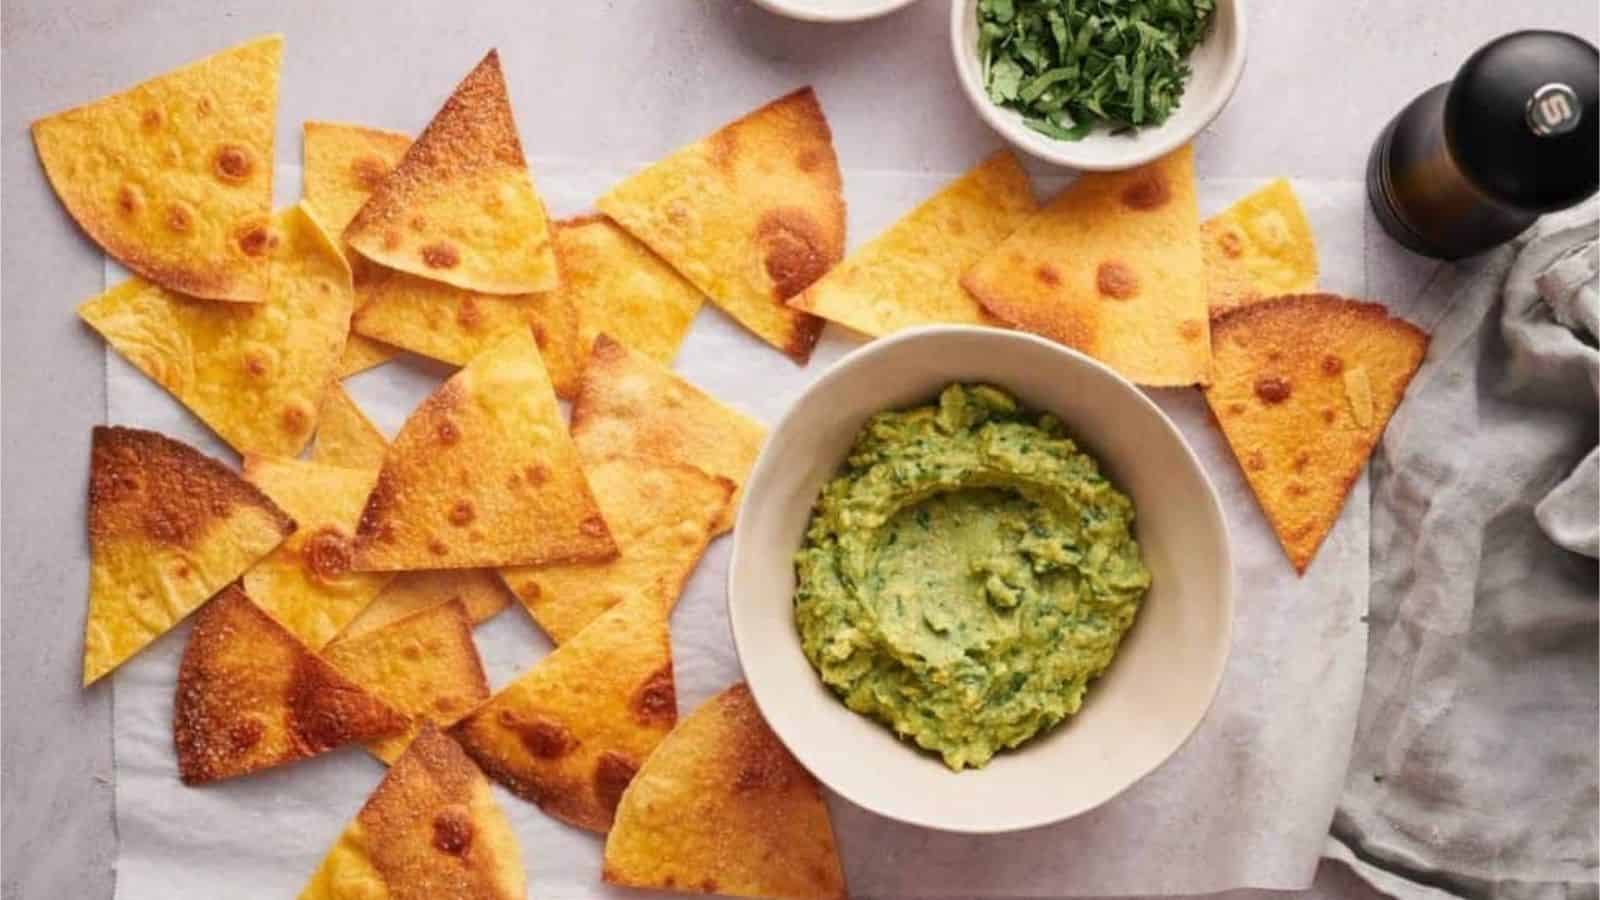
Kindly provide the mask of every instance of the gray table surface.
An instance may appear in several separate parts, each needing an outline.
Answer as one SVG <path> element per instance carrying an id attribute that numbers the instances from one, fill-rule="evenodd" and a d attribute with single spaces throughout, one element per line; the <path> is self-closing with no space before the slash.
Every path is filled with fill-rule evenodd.
<path id="1" fill-rule="evenodd" d="M 278 139 L 281 153 L 298 154 L 300 121 L 314 116 L 415 130 L 488 45 L 500 46 L 529 154 L 631 162 L 651 159 L 739 112 L 802 82 L 817 84 L 846 166 L 956 172 L 997 143 L 960 95 L 949 59 L 946 1 L 926 0 L 884 19 L 851 27 L 788 23 L 737 0 L 613 0 L 606 2 L 351 0 L 335 5 L 306 0 L 147 3 L 140 0 L 4 0 L 0 23 L 0 86 L 3 90 L 0 345 L 3 362 L 3 635 L 1 639 L 3 824 L 3 900 L 110 897 L 115 879 L 109 690 L 78 688 L 87 567 L 83 518 L 89 427 L 104 420 L 102 343 L 72 315 L 76 303 L 101 289 L 101 254 L 63 214 L 37 164 L 26 128 L 41 115 L 90 100 L 259 32 L 282 31 L 286 36 Z M 1249 7 L 1250 61 L 1236 98 L 1197 145 L 1199 171 L 1211 175 L 1360 178 L 1369 141 L 1394 110 L 1422 89 L 1446 78 L 1469 52 L 1500 32 L 1522 27 L 1558 27 L 1596 39 L 1594 0 L 1410 2 L 1406 0 L 1254 0 Z M 1373 287 L 1409 291 L 1432 269 L 1393 250 L 1374 263 Z M 1370 894 L 1344 870 L 1328 865 L 1314 892 L 1343 897 Z"/>

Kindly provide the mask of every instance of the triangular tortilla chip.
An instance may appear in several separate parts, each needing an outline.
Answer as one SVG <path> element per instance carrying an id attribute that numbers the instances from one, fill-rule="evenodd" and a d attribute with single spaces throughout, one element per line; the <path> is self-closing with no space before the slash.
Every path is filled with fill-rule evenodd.
<path id="1" fill-rule="evenodd" d="M 356 526 L 377 477 L 377 469 L 351 469 L 286 458 L 246 454 L 243 465 L 244 477 L 295 518 L 297 529 L 283 544 L 245 573 L 241 583 L 248 596 L 311 649 L 319 650 L 378 595 L 390 577 L 388 573 L 354 572 L 350 570 Z"/>
<path id="2" fill-rule="evenodd" d="M 1317 249 L 1309 223 L 1289 182 L 1280 177 L 1202 224 L 1202 243 L 1209 312 L 1214 317 L 1232 308 L 1276 296 L 1307 292 L 1315 288 L 1318 271 Z"/>
<path id="3" fill-rule="evenodd" d="M 83 684 L 95 681 L 153 641 L 281 543 L 295 528 L 295 522 L 265 495 L 228 468 L 188 446 L 154 432 L 118 427 L 96 427 L 93 431 L 88 500 L 88 525 L 91 561 L 89 606 L 85 630 Z"/>
<path id="4" fill-rule="evenodd" d="M 361 613 L 339 635 L 338 640 L 353 640 L 413 614 L 450 602 L 461 602 L 473 626 L 479 624 L 495 616 L 513 602 L 513 595 L 495 571 L 487 569 L 461 569 L 400 572 Z"/>
<path id="5" fill-rule="evenodd" d="M 476 358 L 420 404 L 395 438 L 358 527 L 355 560 L 357 570 L 387 570 L 494 567 L 613 557 L 617 550 L 582 472 L 531 332 L 520 330 Z"/>
<path id="6" fill-rule="evenodd" d="M 336 380 L 329 387 L 320 410 L 316 434 L 310 458 L 312 462 L 339 467 L 376 470 L 380 468 L 387 451 L 387 441 L 381 431 L 368 419 L 341 385 Z"/>
<path id="7" fill-rule="evenodd" d="M 1409 323 L 1389 316 L 1384 306 L 1321 293 L 1277 298 L 1235 309 L 1214 321 L 1215 358 L 1212 383 L 1204 395 L 1261 506 L 1295 568 L 1303 573 L 1339 515 L 1341 508 L 1427 350 L 1428 335 Z"/>
<path id="8" fill-rule="evenodd" d="M 1191 150 L 1188 145 L 1146 166 L 1122 172 L 1084 174 L 966 273 L 961 283 L 998 319 L 1093 355 L 1136 383 L 1157 386 L 1189 385 L 1207 380 L 1210 346 Z"/>
<path id="9" fill-rule="evenodd" d="M 408 725 L 404 716 L 340 674 L 251 601 L 237 585 L 229 585 L 199 613 L 180 665 L 174 709 L 174 735 L 180 776 L 187 785 L 233 777 L 307 758 L 355 741 L 365 741 L 401 732 Z"/>
<path id="10" fill-rule="evenodd" d="M 845 210 L 840 173 L 827 120 L 809 86 L 768 104 L 619 183 L 596 202 L 599 208 L 664 258 L 714 302 L 758 336 L 803 364 L 809 357 L 822 326 L 822 320 L 784 305 L 842 259 L 845 247 Z"/>
<path id="11" fill-rule="evenodd" d="M 563 274 L 562 292 L 571 297 L 580 315 L 579 347 L 585 354 L 600 333 L 605 333 L 661 364 L 670 366 L 703 301 L 702 294 L 662 259 L 604 215 L 590 215 L 556 223 L 556 248 Z"/>
<path id="12" fill-rule="evenodd" d="M 489 783 L 455 743 L 428 724 L 409 746 L 336 842 L 300 894 L 298 900 L 526 900 L 526 876 L 515 834 L 492 794 Z"/>
<path id="13" fill-rule="evenodd" d="M 597 460 L 618 456 L 693 466 L 741 487 L 765 439 L 765 427 L 723 404 L 665 368 L 602 334 L 596 339 L 572 412 L 572 435 L 584 459 Z M 713 533 L 721 534 L 733 527 L 740 495 L 736 492 Z"/>
<path id="14" fill-rule="evenodd" d="M 553 290 L 559 280 L 545 209 L 535 190 L 521 147 L 497 53 L 493 49 L 459 85 L 391 173 L 381 181 L 344 231 L 344 239 L 365 257 L 385 266 L 487 294 L 522 294 Z"/>
<path id="15" fill-rule="evenodd" d="M 847 894 L 828 812 L 815 781 L 767 727 L 743 682 L 708 700 L 679 724 L 647 761 L 623 796 L 605 847 L 603 879 L 611 884 L 739 896 L 835 900 Z"/>
<path id="16" fill-rule="evenodd" d="M 869 335 L 882 336 L 904 328 L 933 323 L 992 324 L 993 320 L 960 284 L 961 275 L 1008 236 L 1038 208 L 1027 176 L 1011 151 L 999 151 L 939 191 L 800 294 L 790 299 L 788 305 L 823 317 Z"/>
<path id="17" fill-rule="evenodd" d="M 342 379 L 378 366 L 398 356 L 401 351 L 395 348 L 359 334 L 352 333 L 347 336 L 346 344 L 335 371 L 336 378 Z"/>
<path id="18" fill-rule="evenodd" d="M 275 215 L 269 240 L 273 283 L 265 304 L 222 304 L 173 293 L 135 277 L 80 306 L 79 315 L 129 361 L 167 390 L 237 451 L 294 457 L 314 432 L 318 408 L 342 352 L 353 300 L 350 274 L 342 256 L 316 222 L 298 206 Z"/>
<path id="19" fill-rule="evenodd" d="M 355 638 L 337 640 L 326 648 L 322 656 L 343 674 L 412 719 L 411 727 L 403 734 L 369 743 L 368 749 L 385 762 L 394 762 L 427 721 L 444 728 L 454 724 L 491 694 L 471 632 L 472 623 L 462 602 L 455 600 L 428 608 Z"/>
<path id="20" fill-rule="evenodd" d="M 271 210 L 278 79 L 283 37 L 275 35 L 247 42 L 143 83 L 127 91 L 35 122 L 32 131 L 38 155 L 59 198 L 84 231 L 110 254 L 139 275 L 167 289 L 214 300 L 261 302 L 268 298 L 268 220 Z"/>
<path id="21" fill-rule="evenodd" d="M 557 644 L 565 643 L 597 617 L 623 600 L 644 595 L 670 612 L 723 516 L 735 487 L 732 482 L 687 465 L 620 457 L 585 463 L 585 473 L 619 549 L 618 557 L 610 561 L 502 569 L 502 575 L 535 620 Z"/>
<path id="22" fill-rule="evenodd" d="M 553 816 L 581 828 L 604 832 L 609 827 L 618 800 L 636 771 L 676 722 L 676 702 L 666 610 L 649 598 L 639 597 L 616 607 L 540 661 L 456 726 L 451 732 L 488 775 Z"/>

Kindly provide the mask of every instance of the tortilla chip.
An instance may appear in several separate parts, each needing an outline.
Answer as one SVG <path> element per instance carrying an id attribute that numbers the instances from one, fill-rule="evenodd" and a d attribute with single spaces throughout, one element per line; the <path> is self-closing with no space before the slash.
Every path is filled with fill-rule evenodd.
<path id="1" fill-rule="evenodd" d="M 535 665 L 458 724 L 451 732 L 490 777 L 555 817 L 578 827 L 602 832 L 609 828 L 618 799 L 639 767 L 676 723 L 676 701 L 666 609 L 647 597 L 637 597 L 607 613 Z"/>
<path id="2" fill-rule="evenodd" d="M 173 293 L 134 277 L 80 306 L 79 315 L 129 361 L 170 393 L 237 451 L 284 456 L 297 455 L 315 430 L 318 409 L 343 350 L 353 299 L 349 269 L 326 233 L 298 206 L 275 215 L 269 237 L 272 286 L 265 304 L 223 304 Z"/>
<path id="3" fill-rule="evenodd" d="M 339 636 L 338 640 L 353 640 L 412 614 L 454 601 L 461 601 L 473 625 L 487 621 L 512 603 L 512 594 L 494 570 L 480 569 L 457 570 L 415 571 L 399 573 L 384 589 L 375 600 L 352 621 Z"/>
<path id="4" fill-rule="evenodd" d="M 252 40 L 145 82 L 125 92 L 39 120 L 31 126 L 36 149 L 52 186 L 71 215 L 94 241 L 131 270 L 166 289 L 215 300 L 261 302 L 268 299 L 267 228 L 271 207 L 279 68 L 283 39 L 277 35 Z"/>
<path id="5" fill-rule="evenodd" d="M 473 360 L 425 400 L 405 423 L 394 440 L 358 527 L 355 557 L 356 570 L 387 570 L 494 567 L 613 557 L 617 549 L 585 479 L 531 333 L 520 330 Z"/>
<path id="6" fill-rule="evenodd" d="M 585 353 L 600 333 L 606 333 L 662 365 L 671 364 L 703 301 L 701 293 L 651 250 L 602 214 L 567 219 L 556 224 L 556 249 L 563 273 L 562 292 L 570 296 L 579 313 L 580 330 L 578 348 Z"/>
<path id="7" fill-rule="evenodd" d="M 258 606 L 236 584 L 228 586 L 199 613 L 180 665 L 174 709 L 174 735 L 180 777 L 189 785 L 233 777 L 307 758 L 343 745 L 399 733 L 407 726 L 405 717 L 345 677 L 313 653 Z"/>
<path id="8" fill-rule="evenodd" d="M 1155 386 L 1187 385 L 1207 381 L 1210 351 L 1191 148 L 1186 146 L 1144 167 L 1118 173 L 1088 173 L 1079 178 L 966 273 L 961 282 L 996 318 L 1092 355 L 1137 383 Z"/>
<path id="9" fill-rule="evenodd" d="M 378 183 L 342 235 L 362 255 L 384 266 L 472 290 L 495 294 L 523 294 L 552 290 L 560 281 L 545 210 L 535 189 L 522 151 L 497 53 L 493 49 L 461 83 L 390 174 Z"/>
<path id="10" fill-rule="evenodd" d="M 387 573 L 350 572 L 354 533 L 366 500 L 377 479 L 377 469 L 350 469 L 287 458 L 247 454 L 244 458 L 244 477 L 295 518 L 298 527 L 293 534 L 269 555 L 246 572 L 241 585 L 254 602 L 313 650 L 320 650 L 378 594 L 390 577 Z"/>
<path id="11" fill-rule="evenodd" d="M 266 496 L 228 468 L 188 446 L 154 432 L 118 427 L 97 427 L 93 429 L 88 499 L 88 525 L 91 561 L 89 604 L 85 630 L 83 684 L 89 685 L 146 646 L 280 544 L 295 528 L 295 522 Z"/>
<path id="12" fill-rule="evenodd" d="M 607 882 L 629 886 L 752 897 L 777 897 L 825 900 L 846 897 L 846 887 L 828 812 L 813 777 L 797 763 L 764 722 L 745 685 L 739 682 L 706 702 L 682 722 L 651 755 L 623 796 L 605 847 L 603 878 Z"/>
<path id="13" fill-rule="evenodd" d="M 732 529 L 743 484 L 766 436 L 764 426 L 731 409 L 663 367 L 602 334 L 595 341 L 572 412 L 572 435 L 583 459 L 596 460 L 619 456 L 691 466 L 734 483 L 736 491 L 713 532 L 713 536 Z"/>
<path id="14" fill-rule="evenodd" d="M 1202 224 L 1202 244 L 1209 312 L 1214 317 L 1232 308 L 1276 296 L 1313 291 L 1319 274 L 1315 239 L 1295 193 L 1287 180 L 1280 177 Z"/>
<path id="15" fill-rule="evenodd" d="M 597 204 L 601 210 L 659 254 L 697 288 L 755 334 L 803 364 L 808 359 L 823 324 L 820 319 L 783 305 L 842 259 L 845 246 L 845 211 L 840 174 L 828 124 L 809 86 L 766 105 L 614 186 Z"/>
<path id="16" fill-rule="evenodd" d="M 336 378 L 342 379 L 378 366 L 398 356 L 401 350 L 358 334 L 351 333 L 347 337 L 346 345 L 335 370 Z"/>
<path id="17" fill-rule="evenodd" d="M 1337 519 L 1347 496 L 1426 353 L 1428 335 L 1409 323 L 1389 316 L 1383 306 L 1322 293 L 1276 298 L 1235 309 L 1214 321 L 1214 380 L 1204 394 L 1257 499 L 1296 570 L 1303 573 Z"/>
<path id="18" fill-rule="evenodd" d="M 299 900 L 469 900 L 525 900 L 526 874 L 513 830 L 493 797 L 489 783 L 453 741 L 428 724 L 402 755 L 328 853 L 299 896 Z"/>
<path id="19" fill-rule="evenodd" d="M 336 122 L 306 121 L 303 126 L 303 199 L 332 232 L 341 234 L 375 190 L 398 164 L 411 144 L 410 136 L 399 132 Z"/>
<path id="20" fill-rule="evenodd" d="M 472 623 L 462 602 L 455 600 L 426 609 L 355 638 L 341 639 L 328 646 L 322 656 L 340 672 L 411 719 L 411 727 L 403 734 L 369 743 L 368 749 L 385 762 L 394 763 L 427 721 L 444 728 L 455 723 L 491 694 L 471 632 Z"/>
<path id="21" fill-rule="evenodd" d="M 939 191 L 789 302 L 789 306 L 810 312 L 871 336 L 882 336 L 904 328 L 934 323 L 993 324 L 993 320 L 960 284 L 960 275 L 1006 238 L 1038 208 L 1027 176 L 1011 151 L 999 151 Z"/>
<path id="22" fill-rule="evenodd" d="M 387 440 L 372 422 L 368 419 L 341 385 L 336 381 L 329 386 L 319 413 L 317 431 L 310 458 L 312 462 L 348 468 L 379 470 L 387 451 Z"/>
<path id="23" fill-rule="evenodd" d="M 716 524 L 722 520 L 735 487 L 732 482 L 686 465 L 621 457 L 594 462 L 585 459 L 585 473 L 620 551 L 611 561 L 503 569 L 501 574 L 535 620 L 557 644 L 565 643 L 588 624 L 626 598 L 649 597 L 664 610 L 671 611 L 710 540 Z"/>

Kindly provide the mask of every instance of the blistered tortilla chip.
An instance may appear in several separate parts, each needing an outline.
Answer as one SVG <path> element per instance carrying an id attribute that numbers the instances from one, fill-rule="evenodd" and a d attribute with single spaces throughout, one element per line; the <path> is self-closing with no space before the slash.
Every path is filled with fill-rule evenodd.
<path id="1" fill-rule="evenodd" d="M 387 451 L 387 440 L 336 380 L 329 386 L 319 413 L 317 430 L 310 457 L 312 462 L 348 468 L 376 470 L 380 468 Z"/>
<path id="2" fill-rule="evenodd" d="M 961 282 L 990 313 L 1007 323 L 1044 336 L 1094 356 L 1134 382 L 1160 387 L 1203 383 L 1208 377 L 1210 346 L 1191 150 L 1188 145 L 1146 166 L 1122 172 L 1084 174 L 966 273 Z"/>
<path id="3" fill-rule="evenodd" d="M 904 328 L 934 323 L 991 324 L 995 322 L 960 284 L 961 275 L 1009 235 L 1038 208 L 1026 174 L 1011 151 L 999 151 L 938 192 L 790 301 L 789 306 L 807 311 L 871 336 L 882 336 Z"/>
<path id="4" fill-rule="evenodd" d="M 328 853 L 299 896 L 299 900 L 526 900 L 526 876 L 519 848 L 507 818 L 494 799 L 488 782 L 459 747 L 430 724 L 417 735 Z"/>
<path id="5" fill-rule="evenodd" d="M 572 435 L 584 459 L 597 460 L 618 456 L 693 466 L 741 487 L 765 439 L 765 427 L 723 404 L 646 357 L 601 334 L 593 346 L 572 411 Z M 718 523 L 714 535 L 732 529 L 740 496 L 736 492 Z"/>
<path id="6" fill-rule="evenodd" d="M 1213 322 L 1215 357 L 1212 382 L 1204 394 L 1263 511 L 1296 569 L 1303 573 L 1337 519 L 1347 497 L 1426 352 L 1428 336 L 1410 323 L 1390 317 L 1383 306 L 1322 293 L 1275 298 L 1232 310 Z"/>
<path id="7" fill-rule="evenodd" d="M 605 333 L 663 365 L 671 364 L 703 300 L 701 293 L 652 251 L 602 214 L 559 221 L 556 226 L 556 248 L 563 275 L 562 292 L 570 296 L 580 316 L 579 348 L 585 353 L 599 334 Z"/>
<path id="8" fill-rule="evenodd" d="M 847 894 L 828 812 L 813 777 L 803 769 L 766 725 L 743 682 L 710 699 L 681 722 L 648 759 L 623 796 L 605 846 L 603 879 L 613 884 L 734 896 L 835 900 Z"/>
<path id="9" fill-rule="evenodd" d="M 167 289 L 214 300 L 260 302 L 268 299 L 267 228 L 271 208 L 278 79 L 283 37 L 275 35 L 252 40 L 143 83 L 127 91 L 35 122 L 32 128 L 36 149 L 52 186 L 73 218 L 106 252 L 149 281 Z"/>
<path id="10" fill-rule="evenodd" d="M 286 456 L 298 454 L 314 431 L 318 409 L 342 352 L 353 300 L 349 269 L 327 235 L 299 206 L 277 214 L 269 236 L 272 284 L 265 304 L 225 304 L 178 295 L 136 276 L 80 306 L 79 315 L 129 361 L 172 394 L 237 451 Z"/>
<path id="11" fill-rule="evenodd" d="M 539 662 L 454 727 L 452 734 L 489 776 L 553 816 L 578 827 L 604 832 L 610 825 L 618 801 L 633 775 L 676 722 L 676 702 L 666 610 L 648 597 L 637 597 L 611 610 Z"/>
<path id="12" fill-rule="evenodd" d="M 265 495 L 228 468 L 188 446 L 154 432 L 118 427 L 96 427 L 93 431 L 88 498 L 88 526 L 91 562 L 89 604 L 85 630 L 83 684 L 92 683 L 153 641 L 281 543 L 295 529 L 295 522 Z"/>
<path id="13" fill-rule="evenodd" d="M 1288 180 L 1279 178 L 1202 224 L 1202 243 L 1209 312 L 1213 317 L 1232 308 L 1276 296 L 1306 292 L 1315 288 L 1318 272 L 1317 252 L 1314 237 L 1304 212 Z"/>
<path id="14" fill-rule="evenodd" d="M 184 783 L 197 784 L 241 775 L 307 758 L 355 741 L 365 741 L 402 732 L 407 723 L 404 716 L 340 674 L 251 601 L 237 585 L 228 586 L 199 612 L 180 665 L 173 723 L 179 773 Z"/>
<path id="15" fill-rule="evenodd" d="M 461 602 L 474 625 L 487 621 L 513 602 L 512 594 L 495 571 L 484 569 L 446 570 L 401 572 L 380 592 L 379 596 L 351 622 L 339 636 L 340 640 L 353 639 L 420 611 L 454 601 Z"/>
<path id="16" fill-rule="evenodd" d="M 521 147 L 497 53 L 492 50 L 460 84 L 389 175 L 380 182 L 342 234 L 347 242 L 363 255 L 384 266 L 472 290 L 495 294 L 523 294 L 551 290 L 560 282 L 545 209 L 535 190 Z"/>
<path id="17" fill-rule="evenodd" d="M 368 749 L 385 762 L 394 762 L 427 721 L 444 728 L 455 723 L 488 697 L 490 691 L 471 632 L 472 623 L 461 601 L 450 601 L 421 611 L 354 638 L 336 640 L 325 649 L 323 657 L 347 677 L 410 718 L 412 726 L 403 734 L 369 743 Z"/>
<path id="18" fill-rule="evenodd" d="M 734 489 L 732 482 L 686 465 L 616 456 L 595 463 L 585 459 L 585 472 L 620 552 L 616 558 L 606 561 L 503 569 L 501 574 L 535 620 L 557 644 L 565 643 L 592 621 L 627 598 L 647 597 L 670 612 L 724 514 Z"/>
<path id="19" fill-rule="evenodd" d="M 244 477 L 291 515 L 298 526 L 286 541 L 245 573 L 241 584 L 253 601 L 314 651 L 320 649 L 379 594 L 390 574 L 350 571 L 354 534 L 366 500 L 377 479 L 377 469 L 351 469 L 288 458 L 247 454 L 244 458 Z"/>
<path id="20" fill-rule="evenodd" d="M 303 124 L 303 198 L 330 231 L 341 234 L 373 192 L 398 164 L 411 144 L 410 136 L 400 132 L 336 122 L 308 121 Z"/>
<path id="21" fill-rule="evenodd" d="M 842 259 L 845 246 L 845 211 L 840 174 L 827 121 L 811 87 L 776 100 L 671 155 L 615 186 L 597 202 L 598 208 L 654 250 L 702 292 L 752 332 L 803 364 L 809 357 L 823 321 L 783 303 L 803 290 Z"/>
<path id="22" fill-rule="evenodd" d="M 346 345 L 335 370 L 336 377 L 342 379 L 378 366 L 398 356 L 400 350 L 359 334 L 352 333 L 347 336 Z"/>
<path id="23" fill-rule="evenodd" d="M 531 332 L 520 330 L 477 357 L 420 404 L 395 438 L 358 527 L 355 560 L 357 570 L 389 570 L 496 567 L 612 557 L 617 550 L 585 479 Z"/>

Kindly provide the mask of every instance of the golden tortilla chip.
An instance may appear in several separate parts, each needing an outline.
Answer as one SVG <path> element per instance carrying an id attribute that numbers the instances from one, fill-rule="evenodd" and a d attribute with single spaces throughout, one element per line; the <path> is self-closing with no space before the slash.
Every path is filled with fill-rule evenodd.
<path id="1" fill-rule="evenodd" d="M 609 828 L 619 798 L 639 767 L 676 723 L 676 702 L 666 610 L 650 598 L 638 597 L 616 607 L 540 661 L 456 726 L 451 732 L 489 776 L 553 816 L 578 827 L 602 832 Z"/>
<path id="2" fill-rule="evenodd" d="M 526 900 L 526 876 L 519 848 L 507 818 L 494 799 L 488 782 L 453 741 L 428 724 L 402 755 L 328 853 L 299 896 L 299 900 Z"/>
<path id="3" fill-rule="evenodd" d="M 740 490 L 765 438 L 765 427 L 723 404 L 665 368 L 602 334 L 596 339 L 572 411 L 572 435 L 584 459 L 597 460 L 618 456 L 692 466 L 731 482 Z M 740 497 L 737 489 L 712 534 L 721 534 L 733 527 Z"/>
<path id="4" fill-rule="evenodd" d="M 1193 153 L 1188 145 L 1152 163 L 1126 172 L 1084 174 L 966 273 L 961 282 L 996 318 L 1092 355 L 1135 382 L 1158 387 L 1206 382 L 1211 353 L 1193 175 Z"/>
<path id="5" fill-rule="evenodd" d="M 310 458 L 312 462 L 348 468 L 379 470 L 387 451 L 387 440 L 372 422 L 368 419 L 341 385 L 336 381 L 329 386 L 319 413 L 317 431 Z"/>
<path id="6" fill-rule="evenodd" d="M 538 624 L 558 644 L 565 643 L 592 621 L 625 599 L 646 596 L 670 612 L 725 513 L 734 489 L 733 483 L 690 466 L 658 461 L 615 457 L 597 462 L 585 460 L 585 472 L 620 552 L 610 561 L 502 569 L 501 574 Z"/>
<path id="7" fill-rule="evenodd" d="M 83 684 L 89 685 L 146 646 L 280 544 L 295 528 L 295 522 L 266 496 L 228 468 L 188 446 L 154 432 L 118 427 L 96 427 L 93 431 L 88 500 L 88 525 L 91 561 L 89 604 L 85 630 Z"/>
<path id="8" fill-rule="evenodd" d="M 845 211 L 840 174 L 827 121 L 809 86 L 768 104 L 619 183 L 597 201 L 597 207 L 663 257 L 703 293 L 758 336 L 803 364 L 809 357 L 822 327 L 822 320 L 784 305 L 842 259 L 845 247 Z"/>
<path id="9" fill-rule="evenodd" d="M 410 136 L 399 132 L 335 122 L 308 121 L 303 124 L 303 199 L 330 231 L 341 234 L 372 194 L 398 164 L 411 144 Z"/>
<path id="10" fill-rule="evenodd" d="M 1214 317 L 1232 308 L 1276 296 L 1306 292 L 1315 288 L 1318 271 L 1317 249 L 1309 223 L 1289 182 L 1280 177 L 1202 224 L 1202 244 L 1209 312 Z"/>
<path id="11" fill-rule="evenodd" d="M 650 757 L 623 796 L 605 846 L 603 877 L 606 882 L 628 886 L 740 896 L 833 900 L 846 897 L 846 887 L 828 812 L 813 777 L 799 765 L 764 722 L 743 682 L 712 698 L 682 721 Z"/>
<path id="12" fill-rule="evenodd" d="M 578 311 L 580 327 L 578 349 L 585 354 L 600 333 L 606 333 L 664 366 L 671 364 L 702 303 L 702 294 L 652 251 L 604 215 L 590 215 L 556 223 L 556 249 L 563 273 L 562 292 L 570 296 Z"/>
<path id="13" fill-rule="evenodd" d="M 1296 570 L 1303 573 L 1337 519 L 1346 498 L 1425 355 L 1429 337 L 1418 328 L 1388 314 L 1383 306 L 1320 293 L 1276 298 L 1235 309 L 1214 321 L 1215 358 L 1212 383 L 1204 395 L 1264 512 Z"/>
<path id="14" fill-rule="evenodd" d="M 307 758 L 355 741 L 365 741 L 401 732 L 408 725 L 404 716 L 346 678 L 313 653 L 257 605 L 235 584 L 227 587 L 199 613 L 180 665 L 174 709 L 174 735 L 180 777 L 189 785 L 233 777 Z"/>
<path id="15" fill-rule="evenodd" d="M 257 487 L 292 516 L 298 527 L 277 549 L 246 572 L 240 583 L 254 602 L 313 650 L 320 650 L 379 593 L 390 577 L 387 573 L 357 572 L 350 571 L 354 534 L 366 500 L 376 482 L 378 470 L 344 468 L 287 458 L 246 454 L 243 465 L 245 479 Z"/>
<path id="16" fill-rule="evenodd" d="M 1027 176 L 1011 151 L 999 151 L 933 195 L 875 239 L 853 252 L 845 261 L 787 303 L 792 307 L 810 312 L 871 336 L 883 336 L 903 328 L 935 323 L 992 324 L 993 320 L 960 284 L 961 275 L 1008 236 L 1038 208 Z"/>
<path id="17" fill-rule="evenodd" d="M 613 557 L 617 549 L 585 479 L 531 333 L 520 330 L 473 360 L 419 405 L 395 438 L 358 527 L 355 560 L 357 570 L 387 570 L 494 567 Z"/>
<path id="18" fill-rule="evenodd" d="M 330 239 L 304 210 L 295 206 L 276 215 L 269 237 L 272 285 L 265 304 L 224 304 L 171 293 L 136 276 L 80 306 L 79 315 L 129 361 L 172 394 L 237 451 L 286 456 L 298 454 L 314 431 L 318 409 L 343 350 L 353 299 L 349 269 Z"/>
<path id="19" fill-rule="evenodd" d="M 386 762 L 393 763 L 427 721 L 444 728 L 455 723 L 491 694 L 472 635 L 472 623 L 461 601 L 450 601 L 421 611 L 355 638 L 337 640 L 326 648 L 322 656 L 343 674 L 412 719 L 410 728 L 401 735 L 369 743 L 368 750 Z"/>
<path id="20" fill-rule="evenodd" d="M 513 602 L 513 598 L 507 587 L 493 570 L 483 569 L 448 570 L 400 572 L 384 589 L 375 600 L 352 621 L 339 636 L 339 640 L 349 640 L 366 634 L 420 611 L 454 601 L 462 602 L 473 625 L 487 621 Z"/>
<path id="21" fill-rule="evenodd" d="M 268 299 L 267 228 L 271 208 L 278 79 L 283 39 L 277 34 L 247 42 L 145 82 L 125 92 L 39 120 L 31 126 L 36 149 L 52 186 L 71 215 L 92 239 L 131 270 L 163 288 L 213 300 L 260 302 Z"/>
<path id="22" fill-rule="evenodd" d="M 492 50 L 460 84 L 389 175 L 379 182 L 342 235 L 362 255 L 384 266 L 472 290 L 495 294 L 523 294 L 552 290 L 560 282 L 545 209 L 535 190 L 522 149 L 496 51 Z"/>
<path id="23" fill-rule="evenodd" d="M 401 350 L 352 332 L 347 337 L 345 348 L 335 369 L 336 378 L 342 379 L 378 366 L 398 356 Z"/>

